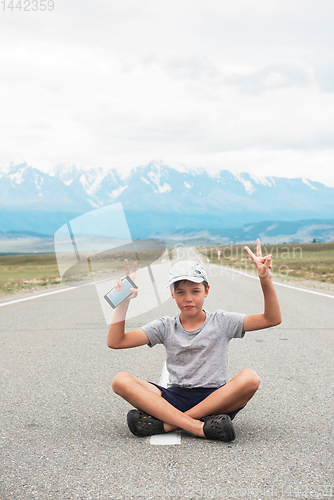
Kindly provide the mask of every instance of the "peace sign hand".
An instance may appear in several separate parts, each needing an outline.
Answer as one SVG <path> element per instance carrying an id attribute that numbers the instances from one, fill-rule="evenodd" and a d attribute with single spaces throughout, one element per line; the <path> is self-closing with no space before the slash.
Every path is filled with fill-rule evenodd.
<path id="1" fill-rule="evenodd" d="M 248 246 L 243 247 L 248 253 L 251 258 L 254 262 L 256 266 L 258 273 L 260 279 L 271 279 L 272 257 L 272 255 L 270 254 L 262 258 L 261 245 L 260 239 L 257 239 L 257 250 L 256 255 L 252 252 Z"/>
<path id="2" fill-rule="evenodd" d="M 126 276 L 129 276 L 134 282 L 136 277 L 137 263 L 135 262 L 133 263 L 133 267 L 130 275 L 130 270 L 129 263 L 127 259 L 124 260 Z M 116 281 L 115 286 L 116 290 L 123 289 L 122 283 L 122 279 L 124 279 L 124 277 L 122 278 L 118 278 Z M 129 288 L 132 293 L 129 297 L 128 299 L 131 299 L 137 297 L 138 293 L 138 289 L 134 288 Z"/>

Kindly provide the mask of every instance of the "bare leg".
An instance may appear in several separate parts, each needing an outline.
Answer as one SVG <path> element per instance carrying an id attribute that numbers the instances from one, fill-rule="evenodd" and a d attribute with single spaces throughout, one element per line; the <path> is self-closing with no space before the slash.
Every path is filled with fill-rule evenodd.
<path id="1" fill-rule="evenodd" d="M 178 428 L 182 428 L 191 434 L 200 437 L 204 437 L 203 428 L 203 422 L 193 418 L 189 415 L 178 410 L 161 397 L 161 391 L 153 385 L 125 372 L 120 372 L 114 379 L 112 385 L 114 392 L 118 394 L 135 407 L 163 421 L 167 425 L 168 423 L 173 429 L 165 429 L 167 431 Z"/>
<path id="2" fill-rule="evenodd" d="M 216 390 L 200 403 L 189 410 L 185 414 L 197 420 L 205 416 L 213 414 L 222 414 L 231 412 L 245 405 L 253 396 L 259 387 L 260 379 L 256 372 L 250 369 L 245 369 L 231 379 L 222 387 Z M 177 429 L 165 421 L 164 427 L 166 431 L 171 431 Z"/>

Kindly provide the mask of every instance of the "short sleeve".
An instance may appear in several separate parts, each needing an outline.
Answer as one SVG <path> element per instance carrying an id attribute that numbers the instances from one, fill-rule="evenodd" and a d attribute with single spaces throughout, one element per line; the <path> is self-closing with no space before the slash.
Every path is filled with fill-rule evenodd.
<path id="1" fill-rule="evenodd" d="M 246 314 L 240 313 L 231 312 L 227 312 L 221 310 L 217 311 L 219 319 L 222 323 L 222 326 L 229 341 L 233 338 L 243 338 L 245 334 L 243 327 L 244 321 Z"/>
<path id="2" fill-rule="evenodd" d="M 244 321 L 246 314 L 238 313 L 227 313 L 227 316 L 229 320 L 229 323 L 232 335 L 231 338 L 243 338 L 245 334 L 244 330 L 243 332 L 243 327 Z"/>
<path id="3" fill-rule="evenodd" d="M 166 331 L 166 323 L 163 317 L 159 319 L 155 320 L 141 327 L 145 332 L 149 340 L 149 345 L 147 346 L 152 347 L 157 344 L 163 344 L 164 342 L 165 335 Z"/>

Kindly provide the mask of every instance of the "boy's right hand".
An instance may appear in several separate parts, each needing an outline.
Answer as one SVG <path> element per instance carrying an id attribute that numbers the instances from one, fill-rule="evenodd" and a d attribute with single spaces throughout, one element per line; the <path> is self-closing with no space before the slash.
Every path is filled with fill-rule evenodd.
<path id="1" fill-rule="evenodd" d="M 128 276 L 135 282 L 137 266 L 137 262 L 134 262 L 133 267 L 131 274 L 130 275 L 130 270 L 128 260 L 126 259 L 124 260 L 126 276 Z M 117 279 L 115 283 L 115 287 L 117 291 L 121 289 L 123 289 L 122 283 L 122 279 L 125 277 L 121 278 L 121 277 Z M 128 298 L 128 300 L 133 299 L 131 298 L 136 298 L 138 294 L 138 289 L 132 288 L 130 288 L 130 289 L 132 293 Z"/>

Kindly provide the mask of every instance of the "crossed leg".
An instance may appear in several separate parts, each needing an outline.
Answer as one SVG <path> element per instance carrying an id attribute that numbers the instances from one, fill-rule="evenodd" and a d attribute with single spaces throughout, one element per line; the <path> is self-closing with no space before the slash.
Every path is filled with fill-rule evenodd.
<path id="1" fill-rule="evenodd" d="M 200 403 L 184 413 L 175 408 L 161 396 L 161 392 L 157 387 L 126 372 L 119 373 L 114 379 L 112 385 L 113 391 L 127 401 L 136 408 L 140 409 L 164 422 L 164 428 L 166 432 L 182 428 L 194 436 L 204 437 L 203 428 L 204 423 L 198 419 L 208 415 L 215 414 L 229 413 L 243 406 L 250 400 L 257 390 L 259 386 L 260 380 L 259 376 L 251 369 L 245 369 L 231 379 L 223 386 L 212 393 Z"/>

